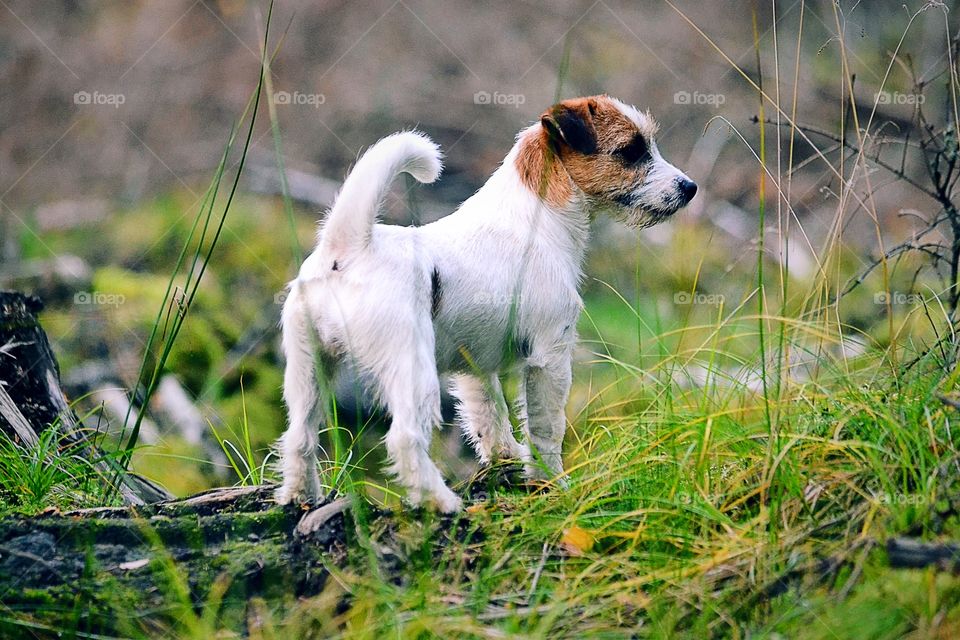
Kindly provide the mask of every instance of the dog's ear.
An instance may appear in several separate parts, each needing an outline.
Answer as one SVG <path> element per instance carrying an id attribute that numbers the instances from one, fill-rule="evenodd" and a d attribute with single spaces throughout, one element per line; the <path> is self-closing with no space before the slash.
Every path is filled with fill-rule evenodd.
<path id="1" fill-rule="evenodd" d="M 587 155 L 595 153 L 597 149 L 597 139 L 593 119 L 597 106 L 596 100 L 592 98 L 583 98 L 574 100 L 568 100 L 553 106 L 541 116 L 541 123 L 547 133 L 549 138 L 554 145 L 564 144 L 577 152 Z"/>

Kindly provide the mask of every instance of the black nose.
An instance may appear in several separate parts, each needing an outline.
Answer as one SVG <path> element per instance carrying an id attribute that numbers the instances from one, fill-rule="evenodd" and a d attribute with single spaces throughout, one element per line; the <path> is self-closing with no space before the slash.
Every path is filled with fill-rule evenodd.
<path id="1" fill-rule="evenodd" d="M 678 189 L 685 203 L 689 203 L 697 193 L 698 187 L 696 183 L 686 178 L 680 178 L 678 181 Z"/>

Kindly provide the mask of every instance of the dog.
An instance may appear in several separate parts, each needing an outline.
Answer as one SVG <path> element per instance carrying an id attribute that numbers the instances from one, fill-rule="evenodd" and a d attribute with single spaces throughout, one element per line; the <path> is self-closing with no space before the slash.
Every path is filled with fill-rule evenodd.
<path id="1" fill-rule="evenodd" d="M 429 500 L 444 513 L 460 511 L 463 502 L 446 484 L 428 453 L 432 432 L 441 424 L 441 375 L 448 378 L 462 429 L 483 464 L 503 457 L 521 460 L 530 479 L 562 479 L 561 447 L 566 428 L 565 408 L 571 383 L 571 361 L 582 302 L 578 292 L 591 218 L 604 212 L 639 230 L 667 219 L 693 199 L 698 185 L 661 156 L 654 139 L 658 127 L 651 116 L 607 95 L 565 100 L 545 111 L 536 123 L 521 131 L 506 158 L 483 186 L 452 214 L 424 226 L 410 228 L 376 223 L 378 210 L 393 178 L 404 171 L 423 184 L 437 180 L 442 168 L 440 150 L 427 136 L 411 130 L 384 138 L 364 153 L 350 173 L 319 232 L 317 245 L 289 286 L 282 314 L 282 346 L 286 361 L 283 392 L 290 423 L 279 444 L 283 481 L 275 497 L 280 504 L 319 497 L 321 488 L 317 468 L 318 429 L 330 416 L 329 384 L 340 363 L 351 362 L 392 417 L 385 441 L 390 467 L 413 506 Z M 499 375 L 519 372 L 517 410 L 524 441 L 515 439 Z"/>

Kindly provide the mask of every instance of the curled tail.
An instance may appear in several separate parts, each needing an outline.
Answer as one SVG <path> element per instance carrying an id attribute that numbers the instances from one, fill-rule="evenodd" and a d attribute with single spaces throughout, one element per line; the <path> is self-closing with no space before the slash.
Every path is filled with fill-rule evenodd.
<path id="1" fill-rule="evenodd" d="M 369 242 L 372 227 L 376 220 L 377 212 L 390 184 L 398 173 L 406 172 L 422 183 L 432 183 L 440 174 L 442 167 L 440 149 L 428 137 L 418 132 L 410 131 L 394 134 L 382 139 L 364 153 L 348 176 L 328 216 L 321 235 L 320 248 L 324 255 L 337 254 L 364 247 Z"/>

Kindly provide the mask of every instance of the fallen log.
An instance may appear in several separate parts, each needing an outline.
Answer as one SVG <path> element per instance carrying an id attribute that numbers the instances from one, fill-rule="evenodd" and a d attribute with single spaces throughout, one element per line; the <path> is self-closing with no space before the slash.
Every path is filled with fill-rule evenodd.
<path id="1" fill-rule="evenodd" d="M 933 566 L 945 571 L 956 572 L 960 569 L 960 544 L 954 543 L 936 543 L 924 542 L 909 538 L 891 538 L 886 545 L 888 560 L 891 567 L 898 568 L 922 568 Z"/>
<path id="2" fill-rule="evenodd" d="M 11 516 L 0 521 L 0 592 L 4 610 L 15 615 L 0 616 L 0 637 L 19 637 L 33 625 L 61 629 L 70 618 L 64 611 L 81 611 L 77 631 L 123 636 L 177 635 L 178 627 L 217 598 L 218 617 L 225 627 L 242 629 L 257 598 L 282 606 L 321 592 L 329 575 L 327 569 L 345 558 L 349 529 L 346 525 L 347 498 L 330 501 L 309 512 L 294 505 L 278 506 L 272 501 L 273 486 L 253 486 L 211 490 L 185 499 L 166 501 L 139 507 L 116 507 L 45 513 L 31 518 Z"/>

